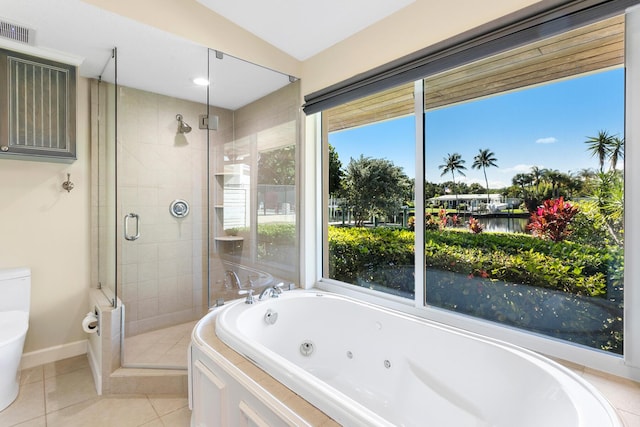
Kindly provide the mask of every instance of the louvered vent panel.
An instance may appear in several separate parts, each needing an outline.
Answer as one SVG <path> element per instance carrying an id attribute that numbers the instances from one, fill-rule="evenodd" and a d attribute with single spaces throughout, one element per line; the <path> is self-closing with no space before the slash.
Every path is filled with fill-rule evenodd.
<path id="1" fill-rule="evenodd" d="M 32 40 L 32 31 L 28 28 L 24 27 L 4 21 L 0 21 L 0 37 L 1 37 L 27 44 L 30 44 Z"/>
<path id="2" fill-rule="evenodd" d="M 10 144 L 17 147 L 26 147 L 51 151 L 68 151 L 69 135 L 67 115 L 69 114 L 69 70 L 62 69 L 18 58 L 9 57 L 9 72 L 10 86 L 9 101 L 10 105 L 9 130 Z"/>

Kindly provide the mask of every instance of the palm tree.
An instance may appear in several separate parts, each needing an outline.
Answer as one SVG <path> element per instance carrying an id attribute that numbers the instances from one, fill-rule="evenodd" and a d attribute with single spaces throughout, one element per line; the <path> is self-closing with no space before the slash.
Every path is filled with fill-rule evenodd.
<path id="1" fill-rule="evenodd" d="M 536 187 L 536 195 L 538 195 L 540 191 L 540 181 L 541 183 L 543 177 L 546 170 L 545 169 L 541 169 L 537 166 L 532 166 L 530 175 L 532 176 L 533 182 L 533 183 Z"/>
<path id="2" fill-rule="evenodd" d="M 466 169 L 465 165 L 464 167 L 465 160 L 462 159 L 460 154 L 456 153 L 450 154 L 448 152 L 447 157 L 443 158 L 444 164 L 439 165 L 438 168 L 442 170 L 441 177 L 450 172 L 451 172 L 452 176 L 452 180 L 454 184 L 454 187 L 457 187 L 455 181 L 455 171 L 464 176 L 466 175 L 461 171 Z M 458 207 L 458 199 L 457 188 L 454 188 L 454 192 L 456 199 L 456 210 Z"/>
<path id="3" fill-rule="evenodd" d="M 523 199 L 526 198 L 527 194 L 526 189 L 525 191 L 525 186 L 531 183 L 531 176 L 528 174 L 521 173 L 514 175 L 512 179 L 512 185 L 520 187 L 521 191 L 521 195 Z"/>
<path id="4" fill-rule="evenodd" d="M 489 205 L 489 192 L 488 181 L 486 173 L 486 168 L 492 166 L 497 167 L 495 155 L 493 152 L 488 149 L 479 149 L 479 153 L 474 157 L 474 162 L 471 168 L 478 169 L 482 168 L 485 180 L 486 185 L 487 197 L 487 205 Z"/>
<path id="5" fill-rule="evenodd" d="M 609 145 L 610 153 L 611 170 L 614 171 L 616 170 L 617 163 L 619 159 L 624 159 L 624 138 L 613 137 L 610 146 Z"/>
<path id="6" fill-rule="evenodd" d="M 587 181 L 596 177 L 596 174 L 593 169 L 587 168 L 581 168 L 577 173 L 578 177 L 583 181 Z"/>
<path id="7" fill-rule="evenodd" d="M 610 153 L 611 149 L 612 142 L 614 137 L 604 130 L 600 130 L 597 137 L 588 137 L 588 140 L 584 142 L 588 145 L 587 151 L 593 155 L 598 157 L 599 167 L 600 172 L 603 172 L 605 160 Z"/>
<path id="8" fill-rule="evenodd" d="M 562 175 L 563 175 L 560 171 L 556 170 L 545 170 L 544 178 L 551 186 L 551 198 L 558 197 L 559 191 L 559 186 L 562 180 Z"/>
<path id="9" fill-rule="evenodd" d="M 570 199 L 577 195 L 583 190 L 584 184 L 582 180 L 579 175 L 575 173 L 570 173 L 572 174 L 567 175 L 567 183 L 566 181 L 567 194 Z"/>

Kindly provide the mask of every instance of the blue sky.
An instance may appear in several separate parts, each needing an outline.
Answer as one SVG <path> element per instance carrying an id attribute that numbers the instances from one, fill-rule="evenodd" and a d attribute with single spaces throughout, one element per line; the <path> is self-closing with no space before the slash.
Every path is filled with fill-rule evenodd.
<path id="1" fill-rule="evenodd" d="M 456 176 L 456 181 L 477 182 L 485 186 L 482 171 L 472 169 L 473 158 L 480 149 L 489 149 L 496 154 L 498 168 L 487 169 L 490 189 L 511 185 L 511 177 L 518 173 L 528 173 L 533 165 L 567 173 L 585 168 L 598 168 L 598 161 L 587 152 L 584 141 L 604 130 L 613 135 L 624 136 L 624 70 L 619 68 L 586 76 L 544 85 L 529 89 L 428 112 L 426 116 L 426 175 L 429 182 L 443 182 L 451 179 L 451 174 L 441 177 L 438 167 L 449 153 L 459 152 L 466 161 L 466 177 Z M 330 134 L 329 141 L 335 148 L 343 165 L 347 165 L 351 157 L 357 158 L 361 155 L 377 158 L 385 158 L 402 167 L 409 176 L 413 176 L 415 168 L 414 135 L 414 117 L 405 117 L 363 127 L 351 129 Z"/>

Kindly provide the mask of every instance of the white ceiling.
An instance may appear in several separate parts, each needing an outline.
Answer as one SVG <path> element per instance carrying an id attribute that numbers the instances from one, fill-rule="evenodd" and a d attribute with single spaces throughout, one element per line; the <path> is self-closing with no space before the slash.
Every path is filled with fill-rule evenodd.
<path id="1" fill-rule="evenodd" d="M 414 2 L 414 0 L 262 0 L 197 0 L 198 2 L 294 57 L 300 60 L 304 60 L 341 41 Z"/>
<path id="2" fill-rule="evenodd" d="M 207 91 L 205 87 L 195 85 L 191 79 L 207 75 L 208 57 L 215 58 L 215 52 L 209 52 L 207 48 L 152 27 L 77 0 L 0 0 L 0 19 L 35 30 L 35 40 L 33 48 L 0 39 L 0 47 L 25 50 L 29 53 L 65 62 L 78 63 L 80 76 L 95 78 L 102 75 L 102 79 L 113 83 L 114 63 L 110 58 L 113 47 L 118 47 L 118 84 L 206 104 Z M 326 48 L 407 5 L 415 0 L 235 0 L 196 0 L 295 57 L 303 59 Z M 289 83 L 288 76 L 225 55 L 223 61 L 213 59 L 210 64 L 212 87 L 210 104 L 235 110 Z"/>
<path id="3" fill-rule="evenodd" d="M 118 59 L 118 84 L 206 104 L 207 88 L 193 84 L 192 78 L 208 76 L 208 57 L 215 58 L 215 52 L 176 36 L 77 0 L 0 0 L 0 20 L 27 27 L 35 31 L 35 40 L 32 47 L 0 39 L 0 47 L 23 51 L 63 62 L 78 63 L 80 76 L 92 78 L 102 76 L 105 81 L 114 82 L 114 62 L 110 59 L 113 47 L 117 47 Z M 225 55 L 223 60 L 212 59 L 211 66 L 212 85 L 211 104 L 234 110 L 289 83 L 290 77 Z"/>

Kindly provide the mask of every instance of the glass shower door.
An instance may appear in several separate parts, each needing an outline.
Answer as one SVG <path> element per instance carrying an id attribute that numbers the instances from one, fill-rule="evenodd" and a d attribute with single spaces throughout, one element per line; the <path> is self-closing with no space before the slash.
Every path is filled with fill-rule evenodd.
<path id="1" fill-rule="evenodd" d="M 94 249 L 96 262 L 92 263 L 92 284 L 101 289 L 114 308 L 118 299 L 116 283 L 116 223 L 115 212 L 116 206 L 115 185 L 116 163 L 115 156 L 117 112 L 116 101 L 116 88 L 117 50 L 114 48 L 104 67 L 101 75 L 98 80 L 92 81 L 91 88 L 92 109 L 91 107 L 92 139 L 96 143 L 92 149 L 92 189 L 94 196 L 92 200 L 92 209 L 95 213 L 95 221 L 92 232 L 95 243 Z"/>
<path id="2" fill-rule="evenodd" d="M 209 146 L 209 297 L 209 305 L 215 305 L 238 297 L 239 293 L 252 289 L 256 294 L 267 286 L 281 285 L 286 288 L 298 281 L 299 262 L 298 251 L 298 217 L 296 213 L 299 130 L 299 81 L 292 77 L 233 57 L 212 49 L 209 53 L 209 93 L 208 98 Z"/>
<path id="3" fill-rule="evenodd" d="M 206 48 L 191 45 L 180 53 L 186 57 L 177 59 L 180 63 L 196 65 L 175 78 L 190 86 L 179 93 L 158 93 L 122 85 L 118 89 L 117 190 L 117 234 L 119 295 L 124 307 L 123 366 L 185 369 L 187 362 L 185 355 L 194 324 L 207 310 L 206 269 L 203 265 L 206 248 L 206 233 L 207 131 L 198 128 L 199 116 L 206 113 L 206 87 L 196 87 L 191 80 L 193 76 L 206 75 Z M 121 51 L 121 75 L 136 71 L 127 67 L 127 55 Z"/>

